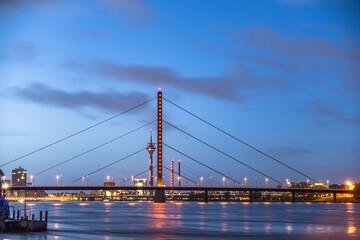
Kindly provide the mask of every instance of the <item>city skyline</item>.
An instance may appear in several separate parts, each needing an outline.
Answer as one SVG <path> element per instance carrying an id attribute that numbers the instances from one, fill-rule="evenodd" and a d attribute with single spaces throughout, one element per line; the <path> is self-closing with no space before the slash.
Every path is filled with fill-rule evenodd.
<path id="1" fill-rule="evenodd" d="M 84 4 L 76 1 L 53 2 L 35 1 L 31 5 L 17 0 L 16 5 L 1 3 L 2 22 L 0 28 L 6 35 L 0 41 L 3 47 L 0 51 L 1 100 L 0 105 L 0 160 L 4 163 L 152 98 L 156 97 L 157 89 L 161 87 L 165 97 L 245 141 L 297 169 L 324 182 L 343 183 L 347 180 L 359 182 L 360 157 L 359 142 L 360 125 L 359 108 L 359 32 L 355 25 L 358 7 L 355 0 L 345 4 L 338 1 L 264 1 L 261 6 L 257 3 L 206 1 L 191 2 L 191 9 L 175 1 L 171 4 L 161 1 L 99 1 Z M 36 154 L 1 168 L 7 174 L 20 164 L 30 175 L 156 119 L 156 100 L 142 108 Z M 164 101 L 164 119 L 207 141 L 252 166 L 284 182 L 287 178 L 293 181 L 308 180 L 280 166 L 199 122 Z M 36 177 L 37 185 L 56 181 L 55 176 L 61 174 L 65 183 L 147 146 L 150 129 L 156 129 L 155 123 L 127 137 Z M 253 184 L 256 176 L 265 185 L 265 178 L 203 146 L 164 124 L 164 140 L 230 175 Z M 148 168 L 149 154 L 145 151 L 139 155 L 96 174 L 90 181 L 104 182 L 106 176 L 131 176 Z M 170 165 L 171 160 L 181 159 L 184 166 L 195 167 L 201 176 L 223 179 L 171 150 L 164 148 L 164 164 Z M 67 17 L 57 14 L 60 9 L 67 13 Z M 319 16 L 319 10 L 326 13 Z"/>

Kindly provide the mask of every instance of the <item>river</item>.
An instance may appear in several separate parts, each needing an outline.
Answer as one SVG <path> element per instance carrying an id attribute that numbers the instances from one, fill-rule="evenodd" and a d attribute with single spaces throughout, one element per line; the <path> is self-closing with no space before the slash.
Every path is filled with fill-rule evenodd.
<path id="1" fill-rule="evenodd" d="M 1 234 L 2 239 L 135 239 L 273 239 L 360 239 L 360 204 L 352 203 L 280 203 L 216 202 L 205 203 L 201 202 L 168 202 L 163 204 L 148 202 L 36 202 L 27 204 L 28 209 L 38 217 L 40 210 L 49 210 L 48 232 L 34 233 L 9 233 Z M 22 208 L 21 204 L 13 203 L 14 208 Z"/>

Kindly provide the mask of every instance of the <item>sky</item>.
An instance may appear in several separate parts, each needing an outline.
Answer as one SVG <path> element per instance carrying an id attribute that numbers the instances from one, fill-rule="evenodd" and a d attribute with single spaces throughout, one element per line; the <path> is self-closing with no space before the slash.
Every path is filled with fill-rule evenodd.
<path id="1" fill-rule="evenodd" d="M 164 97 L 229 133 L 319 182 L 342 183 L 348 180 L 360 182 L 360 33 L 358 25 L 360 5 L 358 1 L 284 0 L 247 1 L 193 0 L 178 1 L 154 0 L 103 0 L 75 1 L 16 0 L 0 2 L 0 165 L 54 142 L 155 97 L 160 86 Z M 156 124 L 150 123 L 156 119 L 156 100 L 55 145 L 3 166 L 2 170 L 10 177 L 12 169 L 20 166 L 28 170 L 28 174 L 35 174 L 35 185 L 56 185 L 56 175 L 61 175 L 65 184 L 146 147 L 152 128 L 156 140 Z M 182 161 L 182 174 L 198 183 L 203 176 L 205 184 L 222 185 L 223 175 L 241 182 L 247 177 L 247 185 L 264 186 L 266 177 L 222 154 L 164 123 L 164 143 L 217 170 L 218 174 L 164 145 L 164 165 L 169 167 L 172 159 Z M 283 183 L 288 179 L 293 182 L 304 181 L 308 178 L 268 158 L 200 121 L 164 100 L 164 120 L 178 127 L 242 162 Z M 89 176 L 89 184 L 102 184 L 108 175 L 118 183 L 148 169 L 149 157 L 147 151 L 143 151 Z M 146 126 L 107 145 L 76 158 L 75 156 L 144 125 Z M 63 161 L 75 158 L 46 172 L 40 172 Z M 164 169 L 165 184 L 169 185 L 170 173 Z M 269 186 L 277 186 L 276 182 L 270 179 Z M 234 184 L 226 178 L 225 185 Z"/>

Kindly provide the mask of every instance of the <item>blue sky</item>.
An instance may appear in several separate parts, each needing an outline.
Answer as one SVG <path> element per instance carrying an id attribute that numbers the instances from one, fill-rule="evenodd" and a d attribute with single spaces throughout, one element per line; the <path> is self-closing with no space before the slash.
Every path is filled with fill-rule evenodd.
<path id="1" fill-rule="evenodd" d="M 357 25 L 360 6 L 357 1 L 284 0 L 264 1 L 139 1 L 94 0 L 90 1 L 15 1 L 0 1 L 0 99 L 0 160 L 4 163 L 86 127 L 156 96 L 157 88 L 162 87 L 164 96 L 254 146 L 316 179 L 335 183 L 347 180 L 360 181 L 360 96 L 360 33 Z M 20 165 L 33 174 L 156 119 L 154 101 L 139 110 L 132 112 L 45 150 L 2 167 L 9 176 L 11 169 Z M 215 146 L 251 166 L 282 182 L 287 178 L 293 181 L 306 181 L 306 178 L 282 166 L 209 127 L 165 102 L 164 107 L 164 119 Z M 149 130 L 153 125 L 47 172 L 36 176 L 36 184 L 54 184 L 56 175 L 61 174 L 65 183 L 143 148 L 148 142 Z M 249 184 L 265 185 L 264 177 L 208 148 L 174 129 L 165 125 L 164 142 L 240 181 L 247 177 Z M 148 169 L 148 154 L 143 152 L 135 156 L 91 176 L 90 183 L 95 184 L 104 180 L 108 174 L 117 181 Z M 204 175 L 206 183 L 211 175 L 220 185 L 223 177 L 164 147 L 165 164 L 170 165 L 171 159 L 182 159 L 184 166 L 183 173 L 198 181 Z"/>

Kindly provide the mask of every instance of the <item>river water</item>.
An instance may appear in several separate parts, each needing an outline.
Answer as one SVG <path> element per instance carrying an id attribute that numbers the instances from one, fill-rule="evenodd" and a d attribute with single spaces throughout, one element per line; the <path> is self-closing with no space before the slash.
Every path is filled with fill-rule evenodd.
<path id="1" fill-rule="evenodd" d="M 29 209 L 39 217 L 39 210 L 49 210 L 48 232 L 23 234 L 17 233 L 0 234 L 1 239 L 131 239 L 269 239 L 360 239 L 360 204 L 351 203 L 249 203 L 213 202 L 209 203 L 195 202 L 168 202 L 163 204 L 148 202 L 37 202 L 28 204 Z M 14 203 L 15 208 L 19 208 L 23 205 Z"/>

